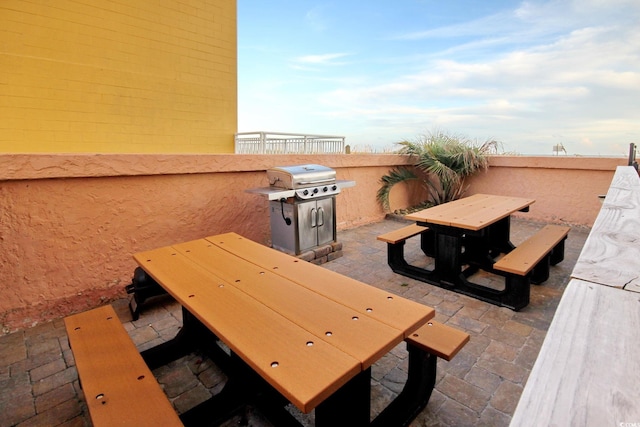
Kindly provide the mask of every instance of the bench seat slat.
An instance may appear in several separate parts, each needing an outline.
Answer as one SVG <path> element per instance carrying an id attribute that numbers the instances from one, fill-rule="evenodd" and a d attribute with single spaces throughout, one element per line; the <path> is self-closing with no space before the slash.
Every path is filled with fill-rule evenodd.
<path id="1" fill-rule="evenodd" d="M 182 424 L 176 412 L 130 338 L 112 307 L 106 305 L 92 310 L 66 317 L 64 321 L 79 377 L 91 418 L 94 426 L 134 425 L 139 426 L 181 426 Z"/>
<path id="2" fill-rule="evenodd" d="M 416 224 L 412 224 L 402 228 L 377 236 L 377 240 L 383 241 L 389 243 L 395 244 L 402 241 L 419 234 L 428 230 L 428 227 Z"/>
<path id="3" fill-rule="evenodd" d="M 547 255 L 557 245 L 566 237 L 571 227 L 555 225 L 547 225 L 533 236 L 528 239 L 512 251 L 500 259 L 493 265 L 494 269 L 503 271 L 514 274 L 525 275 L 529 273 L 543 257 Z"/>
<path id="4" fill-rule="evenodd" d="M 418 329 L 412 334 L 408 336 L 405 340 L 445 360 L 450 361 L 470 339 L 469 334 L 439 322 L 432 320 Z"/>

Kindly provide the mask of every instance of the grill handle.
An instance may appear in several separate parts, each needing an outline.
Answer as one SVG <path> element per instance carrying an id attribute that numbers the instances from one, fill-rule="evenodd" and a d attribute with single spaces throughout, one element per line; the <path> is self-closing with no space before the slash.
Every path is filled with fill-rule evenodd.
<path id="1" fill-rule="evenodd" d="M 313 207 L 310 211 L 311 228 L 315 228 L 317 225 L 317 216 L 316 211 L 318 211 L 314 208 Z"/>
<path id="2" fill-rule="evenodd" d="M 282 217 L 288 227 L 289 225 L 290 227 L 292 220 L 284 215 L 284 203 L 286 200 L 285 198 L 281 198 L 280 201 L 280 205 Z"/>
<path id="3" fill-rule="evenodd" d="M 317 215 L 318 217 L 317 222 L 317 226 L 320 227 L 324 225 L 324 209 L 321 207 L 319 207 L 317 211 Z"/>
<path id="4" fill-rule="evenodd" d="M 301 185 L 315 185 L 323 183 L 331 183 L 336 181 L 332 178 L 327 178 L 329 179 L 325 179 L 310 181 L 302 181 L 298 183 Z"/>

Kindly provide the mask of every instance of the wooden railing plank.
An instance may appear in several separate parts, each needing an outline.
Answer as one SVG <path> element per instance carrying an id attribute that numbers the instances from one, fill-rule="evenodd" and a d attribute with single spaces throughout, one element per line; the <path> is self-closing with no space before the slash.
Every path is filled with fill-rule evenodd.
<path id="1" fill-rule="evenodd" d="M 566 289 L 510 424 L 515 427 L 538 426 L 612 426 L 640 419 L 640 407 L 637 403 L 637 388 L 640 383 L 640 369 L 634 355 L 640 354 L 640 315 L 637 298 L 631 293 L 614 288 L 573 279 Z"/>
<path id="2" fill-rule="evenodd" d="M 573 270 L 572 277 L 586 281 L 633 291 L 640 292 L 640 219 L 640 179 L 634 168 L 620 166 L 617 170 L 600 212 L 586 241 L 581 254 Z"/>

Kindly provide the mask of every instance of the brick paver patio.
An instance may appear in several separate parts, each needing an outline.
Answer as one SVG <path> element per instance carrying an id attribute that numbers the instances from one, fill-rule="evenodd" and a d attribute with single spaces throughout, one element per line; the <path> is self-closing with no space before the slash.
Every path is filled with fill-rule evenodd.
<path id="1" fill-rule="evenodd" d="M 471 340 L 450 363 L 439 359 L 437 384 L 428 405 L 411 426 L 505 426 L 509 423 L 568 279 L 588 234 L 589 229 L 573 227 L 566 243 L 565 261 L 551 268 L 550 279 L 541 286 L 532 286 L 530 305 L 520 312 L 498 307 L 395 274 L 388 267 L 386 261 L 386 244 L 375 239 L 378 235 L 404 225 L 396 221 L 387 220 L 339 232 L 339 240 L 343 245 L 343 256 L 324 265 L 329 269 L 436 308 L 436 319 L 471 333 Z M 0 426 L 91 426 L 61 318 L 53 322 L 0 337 Z M 196 353 L 153 371 L 178 412 L 183 412 L 220 390 L 227 378 L 213 363 Z M 144 306 L 140 320 L 132 322 L 125 299 L 114 302 L 114 306 L 134 342 L 143 350 L 172 337 L 181 326 L 180 306 L 167 297 L 160 297 Z M 406 376 L 407 353 L 402 344 L 373 366 L 372 412 L 377 414 L 401 389 Z M 545 225 L 518 219 L 512 221 L 512 240 L 516 245 Z M 224 425 L 270 426 L 258 413 L 250 408 L 245 412 Z M 407 257 L 423 258 L 419 248 L 419 238 L 413 238 L 406 244 Z M 313 414 L 299 417 L 306 423 L 313 418 Z"/>

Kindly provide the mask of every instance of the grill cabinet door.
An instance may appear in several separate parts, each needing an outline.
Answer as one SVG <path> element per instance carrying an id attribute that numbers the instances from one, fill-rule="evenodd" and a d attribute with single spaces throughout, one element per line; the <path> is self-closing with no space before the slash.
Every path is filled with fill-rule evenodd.
<path id="1" fill-rule="evenodd" d="M 298 223 L 297 222 L 299 243 L 299 251 L 302 252 L 317 245 L 317 204 L 315 200 L 297 203 Z"/>
<path id="2" fill-rule="evenodd" d="M 331 197 L 329 198 L 321 199 L 317 201 L 317 209 L 316 213 L 317 217 L 317 245 L 327 244 L 335 241 L 335 229 L 334 225 L 335 221 L 335 197 Z"/>

